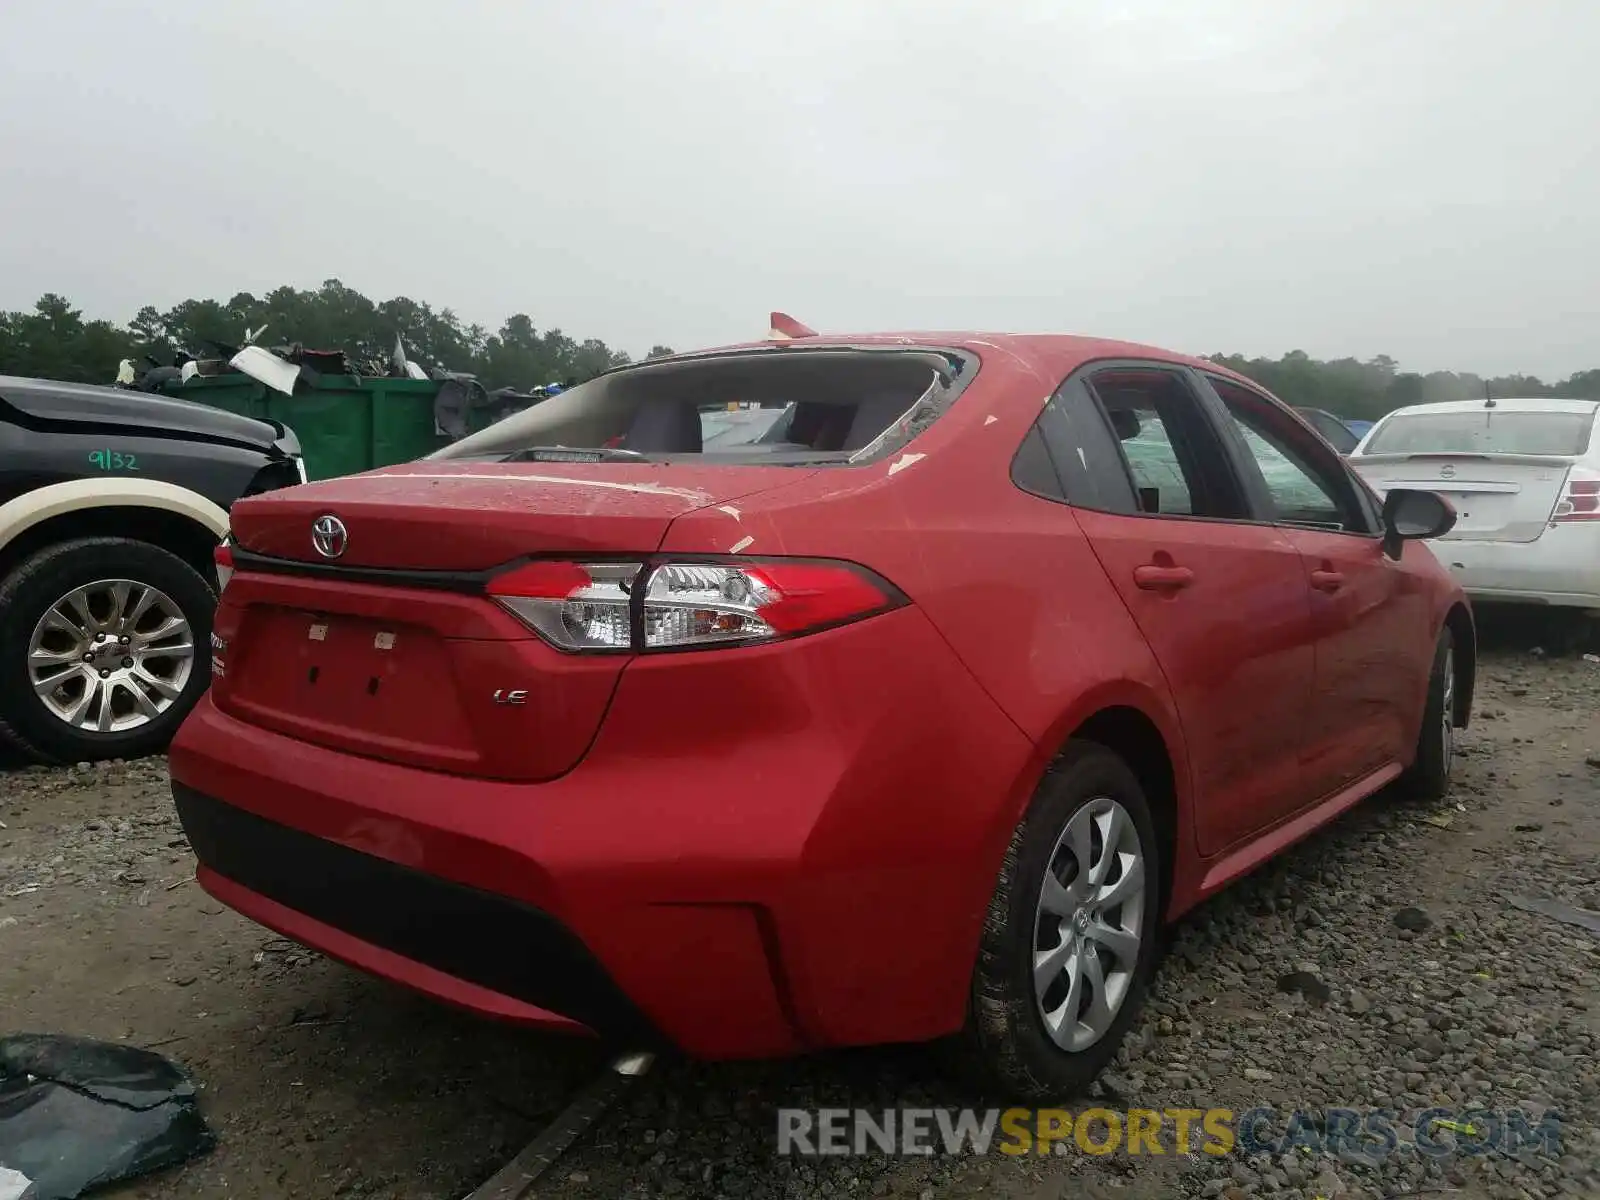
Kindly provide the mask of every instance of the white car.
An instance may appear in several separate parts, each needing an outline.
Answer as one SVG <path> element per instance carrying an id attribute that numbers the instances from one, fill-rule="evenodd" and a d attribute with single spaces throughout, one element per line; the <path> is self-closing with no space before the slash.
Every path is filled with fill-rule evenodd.
<path id="1" fill-rule="evenodd" d="M 1434 551 L 1474 600 L 1541 604 L 1600 610 L 1600 439 L 1596 432 L 1596 401 L 1546 398 L 1439 403 L 1400 408 L 1375 423 L 1348 460 L 1381 497 L 1390 488 L 1414 488 L 1438 492 L 1454 504 L 1459 517 L 1452 531 L 1432 544 Z"/>

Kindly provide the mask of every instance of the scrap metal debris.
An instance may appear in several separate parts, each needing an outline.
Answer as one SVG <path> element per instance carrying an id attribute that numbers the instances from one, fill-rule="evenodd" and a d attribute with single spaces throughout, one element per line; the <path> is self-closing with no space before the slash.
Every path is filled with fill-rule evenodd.
<path id="1" fill-rule="evenodd" d="M 269 346 L 257 343 L 266 325 L 248 331 L 240 347 L 208 341 L 193 353 L 179 352 L 171 365 L 146 354 L 140 361 L 122 359 L 116 377 L 116 386 L 131 390 L 206 400 L 204 390 L 188 391 L 191 384 L 206 385 L 222 375 L 243 375 L 282 395 L 294 396 L 321 385 L 322 376 L 346 378 L 360 386 L 363 380 L 387 378 L 437 383 L 434 405 L 435 433 L 454 442 L 481 425 L 491 424 L 562 393 L 578 381 L 553 381 L 519 390 L 505 386 L 491 392 L 473 375 L 424 366 L 410 357 L 402 337 L 397 334 L 392 350 L 381 359 L 340 350 L 315 350 L 297 343 Z"/>
<path id="2" fill-rule="evenodd" d="M 28 1200 L 72 1200 L 93 1190 L 185 1162 L 212 1149 L 216 1140 L 198 1110 L 194 1085 L 182 1068 L 149 1050 L 64 1036 L 23 1034 L 0 1039 L 0 1198 L 24 1197 Z"/>
<path id="3" fill-rule="evenodd" d="M 486 1182 L 467 1196 L 464 1200 L 521 1200 L 544 1173 L 634 1081 L 645 1074 L 653 1063 L 653 1055 L 640 1053 L 626 1056 L 615 1061 L 606 1073 L 589 1085 L 568 1108 L 522 1151 Z"/>
<path id="4" fill-rule="evenodd" d="M 1538 898 L 1511 896 L 1506 898 L 1513 907 L 1596 933 L 1600 935 L 1600 913 L 1570 905 L 1560 901 Z"/>

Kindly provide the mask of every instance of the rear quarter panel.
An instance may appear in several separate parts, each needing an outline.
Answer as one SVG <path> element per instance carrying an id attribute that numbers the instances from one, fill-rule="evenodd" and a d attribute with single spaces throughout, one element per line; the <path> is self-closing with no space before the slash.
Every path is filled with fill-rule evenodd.
<path id="1" fill-rule="evenodd" d="M 990 808 L 982 854 L 986 869 L 975 883 L 974 902 L 986 903 L 1001 856 L 1045 768 L 1077 726 L 1103 708 L 1125 706 L 1144 712 L 1162 734 L 1173 758 L 1182 826 L 1187 826 L 1188 770 L 1179 724 L 1156 660 L 1081 534 L 1071 508 L 1021 492 L 1010 480 L 1011 458 L 1043 406 L 1073 364 L 1047 363 L 978 343 L 983 369 L 949 412 L 902 451 L 867 466 L 821 470 L 789 487 L 678 518 L 662 543 L 662 552 L 798 555 L 841 558 L 867 565 L 900 588 L 925 613 L 965 668 L 1036 749 L 1005 795 L 971 799 Z"/>

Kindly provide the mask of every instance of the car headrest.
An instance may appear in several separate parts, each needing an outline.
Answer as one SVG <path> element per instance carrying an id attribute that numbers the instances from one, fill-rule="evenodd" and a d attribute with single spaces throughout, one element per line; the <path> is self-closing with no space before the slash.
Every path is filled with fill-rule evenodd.
<path id="1" fill-rule="evenodd" d="M 858 405 L 841 449 L 852 452 L 863 448 L 881 433 L 910 407 L 910 403 L 902 393 L 866 397 Z"/>
<path id="2" fill-rule="evenodd" d="M 622 443 L 623 448 L 646 454 L 655 453 L 679 454 L 701 452 L 703 448 L 701 419 L 698 409 L 694 404 L 677 402 L 646 402 L 640 406 Z"/>
<path id="3" fill-rule="evenodd" d="M 1141 431 L 1142 426 L 1136 413 L 1128 409 L 1117 408 L 1110 410 L 1109 414 L 1113 430 L 1120 441 L 1127 441 L 1137 437 Z"/>

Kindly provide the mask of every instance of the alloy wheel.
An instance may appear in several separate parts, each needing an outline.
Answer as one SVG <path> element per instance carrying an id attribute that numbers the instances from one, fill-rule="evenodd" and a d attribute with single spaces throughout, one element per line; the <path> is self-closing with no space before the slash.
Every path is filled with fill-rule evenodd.
<path id="1" fill-rule="evenodd" d="M 1136 827 L 1130 814 L 1115 800 L 1103 796 L 1082 805 L 1065 824 L 1047 863 L 1035 914 L 1032 971 L 1038 1010 L 1047 1032 L 1057 1046 L 1070 1052 L 1081 1052 L 1106 1036 L 1136 977 L 1148 885 L 1145 858 Z"/>
<path id="2" fill-rule="evenodd" d="M 195 647 L 191 627 L 179 606 L 164 591 L 132 580 L 108 578 L 72 590 L 52 604 L 35 626 L 28 648 L 28 672 L 35 694 L 58 720 L 81 731 L 117 733 L 139 728 L 164 714 L 181 696 L 194 670 Z"/>

